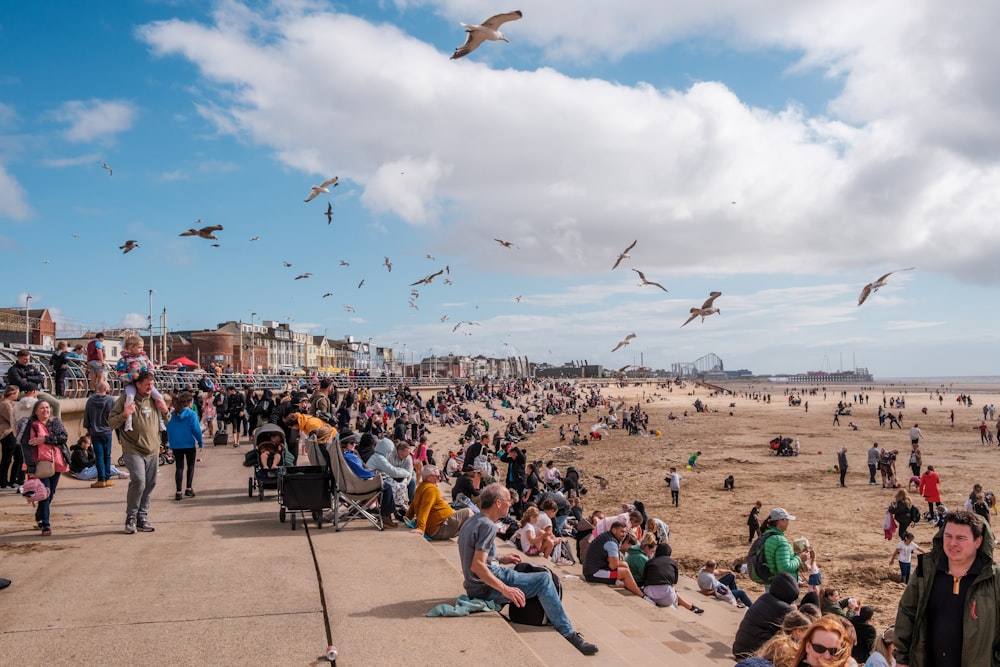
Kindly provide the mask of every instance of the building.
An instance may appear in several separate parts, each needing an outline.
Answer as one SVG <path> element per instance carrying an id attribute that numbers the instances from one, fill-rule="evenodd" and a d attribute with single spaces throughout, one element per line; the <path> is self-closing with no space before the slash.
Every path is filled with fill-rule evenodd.
<path id="1" fill-rule="evenodd" d="M 56 341 L 56 324 L 52 319 L 48 309 L 0 308 L 0 343 L 6 344 L 24 345 L 35 348 L 54 349 Z"/>

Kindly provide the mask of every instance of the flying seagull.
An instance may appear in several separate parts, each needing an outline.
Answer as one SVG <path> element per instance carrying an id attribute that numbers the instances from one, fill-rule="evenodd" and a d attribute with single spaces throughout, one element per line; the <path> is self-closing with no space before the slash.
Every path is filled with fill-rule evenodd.
<path id="1" fill-rule="evenodd" d="M 613 266 L 612 270 L 616 269 L 622 261 L 623 259 L 630 258 L 629 252 L 636 246 L 638 240 L 634 240 L 624 251 L 620 253 Z"/>
<path id="2" fill-rule="evenodd" d="M 440 319 L 440 320 L 442 323 L 446 322 L 449 318 L 449 316 L 447 315 L 443 315 Z"/>
<path id="3" fill-rule="evenodd" d="M 612 353 L 613 352 L 621 348 L 629 345 L 631 340 L 636 337 L 636 333 L 631 333 L 626 336 L 623 340 L 618 342 L 616 346 L 612 349 Z"/>
<path id="4" fill-rule="evenodd" d="M 443 282 L 446 285 L 452 285 L 453 283 L 451 280 L 446 278 Z"/>
<path id="5" fill-rule="evenodd" d="M 618 369 L 617 373 L 621 374 L 625 372 L 628 368 L 632 367 L 632 364 L 628 364 Z"/>
<path id="6" fill-rule="evenodd" d="M 433 256 L 429 254 L 425 254 L 425 258 L 431 261 L 435 261 L 435 259 Z"/>
<path id="7" fill-rule="evenodd" d="M 338 177 L 336 176 L 325 181 L 319 186 L 315 185 L 311 186 L 311 194 L 303 201 L 308 202 L 311 201 L 321 194 L 329 194 L 329 187 L 336 187 L 338 184 Z"/>
<path id="8" fill-rule="evenodd" d="M 419 291 L 415 289 L 411 290 L 410 294 L 412 298 L 417 299 L 419 298 Z"/>
<path id="9" fill-rule="evenodd" d="M 306 279 L 311 277 L 312 274 L 310 272 L 306 272 L 295 277 L 294 280 Z"/>
<path id="10" fill-rule="evenodd" d="M 128 240 L 121 246 L 118 248 L 123 250 L 123 255 L 128 253 L 135 248 L 139 247 L 139 244 L 134 240 Z"/>
<path id="11" fill-rule="evenodd" d="M 908 268 L 891 271 L 883 275 L 873 282 L 866 285 L 862 290 L 859 297 L 858 306 L 862 305 L 865 301 L 872 293 L 876 292 L 887 284 L 887 278 L 894 273 L 900 271 L 907 271 L 912 270 L 916 267 L 908 267 Z"/>
<path id="12" fill-rule="evenodd" d="M 350 266 L 349 262 L 345 260 L 339 260 L 339 266 Z"/>
<path id="13" fill-rule="evenodd" d="M 255 236 L 248 239 L 252 242 L 255 241 L 259 241 L 261 237 L 259 236 Z"/>
<path id="14" fill-rule="evenodd" d="M 384 257 L 384 265 L 388 270 L 390 273 L 392 269 L 392 265 L 388 257 L 386 257 L 388 256 Z"/>
<path id="15" fill-rule="evenodd" d="M 466 30 L 467 36 L 465 43 L 461 46 L 456 48 L 450 59 L 457 59 L 467 55 L 476 49 L 486 40 L 493 41 L 501 40 L 509 43 L 508 39 L 498 30 L 501 25 L 509 21 L 521 19 L 523 15 L 519 10 L 496 15 L 489 18 L 480 25 L 472 25 L 460 23 Z"/>
<path id="16" fill-rule="evenodd" d="M 283 266 L 287 268 L 292 267 L 292 263 L 286 262 L 288 261 L 283 261 Z"/>
<path id="17" fill-rule="evenodd" d="M 326 211 L 325 214 L 327 218 L 328 222 L 328 225 L 332 223 L 333 211 L 332 207 L 332 203 L 328 202 L 328 206 Z"/>
<path id="18" fill-rule="evenodd" d="M 209 225 L 211 226 L 206 226 L 199 229 L 190 228 L 186 231 L 178 235 L 181 236 L 197 236 L 204 239 L 211 240 L 217 240 L 217 238 L 213 232 L 223 230 L 223 226 L 219 225 Z"/>
<path id="19" fill-rule="evenodd" d="M 666 292 L 669 291 L 658 282 L 647 280 L 643 272 L 635 269 L 631 269 L 637 273 L 641 281 L 640 286 L 651 285 L 658 287 Z"/>
<path id="20" fill-rule="evenodd" d="M 365 279 L 362 279 L 359 283 L 357 287 L 359 289 L 364 285 L 365 281 Z"/>
<path id="21" fill-rule="evenodd" d="M 215 243 L 211 244 L 212 247 L 217 247 L 215 248 L 221 247 L 221 244 Z"/>
<path id="22" fill-rule="evenodd" d="M 419 311 L 419 308 L 413 300 L 409 300 L 409 303 L 410 307 L 414 308 L 414 309 Z"/>
<path id="23" fill-rule="evenodd" d="M 343 306 L 346 312 L 351 312 L 351 313 L 355 312 L 355 310 L 353 306 L 346 304 Z"/>
<path id="24" fill-rule="evenodd" d="M 112 168 L 105 162 L 101 162 L 101 167 L 109 172 L 109 177 L 113 175 L 113 173 Z"/>
<path id="25" fill-rule="evenodd" d="M 472 321 L 459 321 L 453 328 L 453 332 L 457 331 L 459 327 L 465 324 L 472 326 L 480 326 L 480 323 Z"/>
<path id="26" fill-rule="evenodd" d="M 511 248 L 512 246 L 516 248 L 519 248 L 511 242 L 507 241 L 497 238 L 493 239 L 495 241 L 501 245 L 506 248 Z"/>
<path id="27" fill-rule="evenodd" d="M 514 300 L 519 303 L 522 301 L 523 297 L 524 296 L 519 295 L 519 296 L 514 297 Z"/>
<path id="28" fill-rule="evenodd" d="M 684 326 L 700 315 L 703 323 L 705 318 L 713 314 L 720 313 L 720 309 L 713 306 L 714 300 L 723 293 L 716 291 L 712 291 L 709 298 L 704 302 L 701 308 L 691 308 L 690 310 L 691 316 L 680 326 Z"/>
<path id="29" fill-rule="evenodd" d="M 322 298 L 327 298 L 333 295 L 333 293 L 328 292 L 324 294 L 323 294 Z"/>
<path id="30" fill-rule="evenodd" d="M 434 278 L 442 274 L 444 269 L 442 269 L 423 278 L 411 284 L 411 287 L 421 284 L 430 284 Z"/>
<path id="31" fill-rule="evenodd" d="M 446 265 L 445 269 L 446 273 L 446 274 L 450 275 L 450 265 Z"/>

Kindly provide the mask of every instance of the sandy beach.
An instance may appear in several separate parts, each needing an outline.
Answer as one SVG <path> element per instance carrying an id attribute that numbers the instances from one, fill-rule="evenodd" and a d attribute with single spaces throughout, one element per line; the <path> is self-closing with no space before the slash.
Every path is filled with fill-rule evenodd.
<path id="1" fill-rule="evenodd" d="M 850 403 L 858 386 L 830 386 L 804 398 L 809 406 L 789 407 L 784 389 L 806 393 L 813 387 L 734 382 L 726 387 L 739 393 L 746 390 L 770 393 L 772 402 L 737 396 L 712 396 L 712 389 L 690 383 L 670 391 L 650 385 L 605 388 L 603 394 L 612 404 L 641 405 L 649 414 L 650 431 L 661 430 L 662 436 L 628 436 L 624 430 L 613 430 L 599 442 L 574 447 L 558 440 L 558 426 L 575 422 L 577 416 L 557 415 L 523 443 L 529 459 L 554 460 L 562 471 L 572 464 L 578 468 L 590 492 L 582 499 L 586 514 L 597 508 L 609 513 L 620 511 L 621 503 L 643 500 L 650 516 L 661 518 L 670 526 L 674 556 L 690 576 L 711 556 L 725 568 L 748 553 L 746 515 L 756 500 L 763 502 L 763 514 L 780 505 L 796 516 L 787 537 L 808 536 L 816 552 L 825 583 L 840 588 L 843 597 L 853 596 L 874 607 L 878 625 L 891 624 L 902 588 L 896 563 L 888 563 L 898 540 L 885 541 L 881 524 L 894 491 L 869 485 L 866 452 L 873 442 L 900 452 L 899 475 L 904 483 L 908 478 L 909 429 L 915 421 L 922 428 L 923 465 L 934 465 L 941 478 L 942 500 L 949 509 L 959 509 L 976 481 L 989 491 L 997 488 L 986 472 L 994 469 L 1000 450 L 981 445 L 979 431 L 983 404 L 1000 405 L 1000 384 L 961 383 L 973 398 L 972 408 L 958 404 L 959 382 L 939 400 L 924 389 L 935 390 L 935 384 L 876 384 L 866 390 L 868 403 L 853 406 L 851 416 L 841 416 L 839 426 L 832 426 L 834 409 L 844 390 Z M 877 411 L 883 397 L 905 396 L 903 429 L 879 429 Z M 767 444 L 777 434 L 800 439 L 799 457 L 775 457 Z M 459 429 L 435 428 L 431 439 L 434 452 L 444 456 L 460 435 Z M 664 478 L 672 464 L 683 474 L 679 508 L 673 508 Z M 839 488 L 839 475 L 832 471 L 840 447 L 848 447 L 847 488 Z M 912 527 L 918 543 L 928 548 L 935 529 L 927 523 Z M 588 431 L 598 417 L 592 409 L 580 421 L 581 432 Z M 762 587 L 741 576 L 740 582 L 755 598 Z M 694 471 L 684 470 L 689 454 L 702 451 Z M 731 473 L 735 478 L 735 491 L 723 491 L 723 479 Z M 692 404 L 700 398 L 712 412 L 695 413 Z M 608 488 L 600 491 L 594 474 L 607 478 Z M 926 511 L 924 499 L 915 497 L 917 506 Z M 955 426 L 949 423 L 950 410 L 955 410 Z M 680 418 L 668 420 L 670 411 Z"/>

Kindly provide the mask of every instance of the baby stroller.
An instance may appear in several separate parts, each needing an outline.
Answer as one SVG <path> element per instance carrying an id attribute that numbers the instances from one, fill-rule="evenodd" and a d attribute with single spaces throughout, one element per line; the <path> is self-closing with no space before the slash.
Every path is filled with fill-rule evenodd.
<path id="1" fill-rule="evenodd" d="M 260 501 L 264 499 L 265 489 L 278 489 L 278 469 L 283 466 L 289 466 L 294 464 L 291 454 L 286 447 L 284 430 L 276 424 L 264 424 L 256 429 L 253 433 L 253 439 L 254 451 L 253 474 L 248 481 L 248 496 L 252 498 L 256 490 Z"/>

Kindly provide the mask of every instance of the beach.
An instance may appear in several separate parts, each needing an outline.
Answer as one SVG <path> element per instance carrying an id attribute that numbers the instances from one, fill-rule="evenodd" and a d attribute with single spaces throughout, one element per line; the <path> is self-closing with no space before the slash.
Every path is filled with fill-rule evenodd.
<path id="1" fill-rule="evenodd" d="M 971 377 L 960 385 L 972 394 L 972 407 L 957 403 L 958 391 L 943 392 L 943 402 L 924 391 L 937 385 L 918 382 L 877 383 L 864 391 L 869 402 L 851 407 L 851 416 L 840 416 L 840 426 L 832 426 L 835 407 L 846 390 L 848 403 L 859 390 L 857 386 L 833 385 L 808 396 L 813 386 L 775 385 L 759 381 L 726 383 L 736 396 L 713 395 L 714 389 L 689 382 L 670 391 L 653 384 L 605 387 L 601 394 L 613 405 L 639 406 L 649 414 L 649 432 L 660 430 L 661 436 L 630 436 L 618 428 L 586 446 L 572 446 L 558 439 L 558 427 L 578 421 L 575 415 L 554 415 L 522 444 L 531 460 L 555 461 L 561 471 L 576 465 L 589 492 L 581 499 L 586 515 L 597 508 L 608 514 L 620 512 L 622 504 L 642 499 L 650 516 L 663 519 L 670 528 L 670 542 L 683 574 L 693 576 L 709 557 L 727 569 L 748 553 L 746 517 L 755 500 L 763 503 L 762 518 L 773 507 L 785 507 L 796 519 L 788 530 L 787 538 L 809 537 L 825 582 L 875 608 L 877 626 L 891 625 L 902 590 L 897 562 L 888 562 L 899 539 L 885 540 L 882 527 L 885 511 L 895 492 L 868 484 L 867 451 L 874 441 L 881 447 L 899 450 L 898 473 L 902 484 L 909 479 L 910 426 L 919 423 L 924 466 L 933 465 L 941 478 L 942 502 L 950 509 L 960 509 L 976 481 L 988 491 L 998 489 L 989 474 L 1000 460 L 1000 448 L 980 445 L 979 427 L 984 403 L 1000 406 L 1000 384 Z M 903 429 L 879 428 L 877 413 L 883 398 L 905 397 Z M 459 429 L 435 428 L 430 440 L 440 462 L 457 440 Z M 800 440 L 799 457 L 774 457 L 767 443 L 778 434 Z M 672 465 L 682 474 L 679 509 L 671 507 L 669 490 L 664 479 Z M 926 522 L 911 528 L 919 545 L 929 548 L 935 528 Z M 848 451 L 847 488 L 840 488 L 836 452 L 844 446 Z M 586 432 L 607 409 L 581 414 L 580 433 Z M 764 589 L 744 575 L 737 580 L 755 599 Z M 803 405 L 790 407 L 784 390 L 803 393 Z M 735 491 L 723 491 L 723 479 L 730 474 L 735 477 Z M 702 451 L 694 470 L 685 470 L 689 455 Z M 769 393 L 772 400 L 747 398 L 742 391 Z M 709 406 L 710 412 L 696 413 L 692 404 L 699 398 Z M 913 500 L 923 513 L 928 507 L 914 490 Z M 600 491 L 595 474 L 608 479 L 608 487 Z M 950 425 L 950 411 L 955 410 L 955 426 Z"/>

